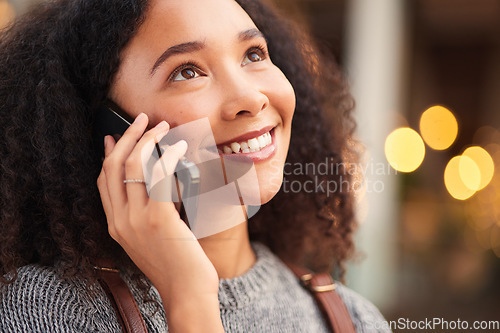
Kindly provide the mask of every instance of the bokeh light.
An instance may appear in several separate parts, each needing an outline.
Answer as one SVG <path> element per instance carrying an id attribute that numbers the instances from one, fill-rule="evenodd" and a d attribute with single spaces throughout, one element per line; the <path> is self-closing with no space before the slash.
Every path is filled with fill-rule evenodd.
<path id="1" fill-rule="evenodd" d="M 467 159 L 462 163 L 473 170 L 473 167 L 470 167 L 470 163 L 475 164 L 470 158 L 462 156 L 454 156 L 448 163 L 445 169 L 444 175 L 444 179 L 445 185 L 448 191 L 453 198 L 460 200 L 465 200 L 471 197 L 476 191 L 471 189 L 465 185 L 460 172 L 460 164 L 462 158 Z M 479 169 L 476 164 L 477 171 L 479 174 Z"/>
<path id="2" fill-rule="evenodd" d="M 498 152 L 500 152 L 500 144 L 492 143 L 485 145 L 484 147 L 487 152 L 492 156 Z M 498 166 L 498 163 L 497 164 Z"/>
<path id="3" fill-rule="evenodd" d="M 494 163 L 492 158 L 488 152 L 484 149 L 478 146 L 476 146 L 467 148 L 464 152 L 462 156 L 466 156 L 472 159 L 479 168 L 480 172 L 480 184 L 476 190 L 480 190 L 487 186 L 490 182 L 494 174 Z"/>
<path id="4" fill-rule="evenodd" d="M 465 206 L 470 228 L 475 231 L 480 231 L 482 236 L 480 237 L 482 242 L 481 248 L 485 249 L 487 245 L 496 255 L 500 257 L 500 204 L 500 178 L 498 172 L 494 172 L 491 180 L 488 185 L 474 195 L 474 197 L 467 201 Z M 495 143 L 485 144 L 485 149 L 489 154 L 493 161 L 494 165 L 500 165 L 500 145 Z M 476 140 L 482 142 L 487 142 L 492 139 L 487 137 L 487 140 Z M 463 155 L 467 153 L 470 157 L 470 152 L 466 150 Z"/>
<path id="5" fill-rule="evenodd" d="M 425 146 L 422 139 L 418 133 L 412 129 L 404 126 L 403 128 L 399 128 L 390 133 L 385 142 L 385 150 L 386 158 L 390 165 L 396 170 L 402 172 L 411 172 L 418 168 L 424 159 L 425 153 Z"/>
<path id="6" fill-rule="evenodd" d="M 449 148 L 456 138 L 458 131 L 458 126 L 456 118 L 451 111 L 442 106 L 433 106 L 426 110 L 422 115 L 420 119 L 420 132 L 425 142 L 432 148 L 436 150 L 443 150 Z"/>
<path id="7" fill-rule="evenodd" d="M 1 29 L 7 25 L 14 17 L 15 16 L 15 12 L 12 6 L 8 1 L 4 0 L 0 0 L 0 29 Z"/>
<path id="8" fill-rule="evenodd" d="M 476 130 L 473 137 L 473 142 L 487 144 L 487 143 L 500 142 L 500 131 L 499 131 L 495 128 L 491 126 L 483 126 Z"/>
<path id="9" fill-rule="evenodd" d="M 465 186 L 470 189 L 474 191 L 478 191 L 481 181 L 481 174 L 480 170 L 478 166 L 473 159 L 467 156 L 461 155 L 459 162 L 459 172 L 460 178 Z"/>

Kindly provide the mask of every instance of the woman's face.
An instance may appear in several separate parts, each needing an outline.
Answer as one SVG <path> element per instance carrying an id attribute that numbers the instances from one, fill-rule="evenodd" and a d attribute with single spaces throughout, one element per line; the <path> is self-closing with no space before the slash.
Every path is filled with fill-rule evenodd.
<path id="1" fill-rule="evenodd" d="M 253 160 L 259 181 L 260 194 L 262 203 L 269 201 L 276 193 L 281 185 L 283 168 L 289 145 L 292 118 L 295 106 L 295 97 L 292 87 L 284 75 L 271 61 L 267 52 L 266 41 L 246 12 L 233 0 L 152 0 L 145 21 L 122 53 L 122 62 L 111 88 L 109 97 L 133 117 L 144 111 L 149 117 L 151 126 L 165 119 L 173 127 L 203 118 L 208 118 L 218 149 L 227 154 L 232 148 Z"/>

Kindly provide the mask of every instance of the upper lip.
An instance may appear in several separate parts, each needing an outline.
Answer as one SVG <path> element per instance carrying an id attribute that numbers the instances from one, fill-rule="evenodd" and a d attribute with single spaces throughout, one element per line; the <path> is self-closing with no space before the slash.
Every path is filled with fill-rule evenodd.
<path id="1" fill-rule="evenodd" d="M 250 139 L 258 137 L 272 130 L 275 126 L 271 125 L 263 128 L 259 130 L 251 131 L 227 141 L 223 143 L 218 144 L 218 146 L 229 145 L 234 142 L 241 142 L 246 141 Z"/>

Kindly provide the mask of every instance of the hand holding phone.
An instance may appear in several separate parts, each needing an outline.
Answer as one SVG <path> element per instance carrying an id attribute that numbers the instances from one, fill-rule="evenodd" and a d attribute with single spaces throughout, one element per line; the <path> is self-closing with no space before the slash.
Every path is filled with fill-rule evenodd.
<path id="1" fill-rule="evenodd" d="M 105 156 L 102 169 L 97 182 L 111 237 L 118 242 L 141 271 L 148 277 L 159 292 L 168 310 L 172 304 L 184 299 L 197 299 L 202 295 L 217 304 L 218 286 L 218 277 L 217 272 L 194 235 L 181 218 L 173 203 L 156 201 L 149 198 L 143 184 L 137 183 L 124 184 L 123 179 L 138 179 L 142 177 L 143 171 L 142 155 L 146 150 L 153 151 L 155 139 L 166 135 L 170 130 L 162 123 L 147 131 L 148 117 L 141 113 L 117 142 L 110 137 L 106 137 Z M 172 174 L 179 159 L 186 153 L 187 147 L 186 142 L 180 141 L 166 148 L 162 160 L 165 164 L 168 173 Z"/>
<path id="2" fill-rule="evenodd" d="M 101 156 L 105 156 L 102 143 L 106 135 L 121 136 L 129 127 L 134 120 L 116 105 L 110 101 L 108 101 L 100 107 L 96 114 L 94 125 L 94 138 L 96 149 L 101 150 Z M 182 193 L 179 197 L 179 193 L 173 193 L 171 197 L 180 199 L 185 198 L 192 198 L 189 204 L 195 203 L 197 194 L 199 193 L 200 177 L 200 173 L 197 165 L 183 156 L 179 160 L 174 173 L 176 182 L 180 181 L 182 184 Z M 161 148 L 157 142 L 155 146 L 156 151 L 151 155 L 154 163 L 162 156 L 164 148 Z M 176 186 L 175 188 L 181 188 L 180 186 Z"/>

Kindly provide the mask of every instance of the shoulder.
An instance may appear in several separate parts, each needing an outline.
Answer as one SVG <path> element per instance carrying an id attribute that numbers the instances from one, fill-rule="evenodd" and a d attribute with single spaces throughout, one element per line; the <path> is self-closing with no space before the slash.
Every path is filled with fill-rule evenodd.
<path id="1" fill-rule="evenodd" d="M 349 288 L 339 282 L 336 282 L 336 290 L 337 292 L 344 302 L 349 312 L 357 332 L 359 333 L 363 332 L 391 332 L 390 328 L 384 329 L 379 327 L 385 327 L 384 323 L 386 320 L 374 304 L 356 292 Z"/>
<path id="2" fill-rule="evenodd" d="M 55 329 L 59 332 L 90 331 L 119 331 L 120 327 L 112 324 L 117 321 L 113 311 L 106 311 L 111 305 L 100 297 L 91 297 L 87 291 L 85 281 L 81 279 L 62 279 L 56 268 L 37 265 L 28 265 L 18 269 L 18 277 L 13 283 L 0 287 L 0 332 L 26 332 Z"/>

